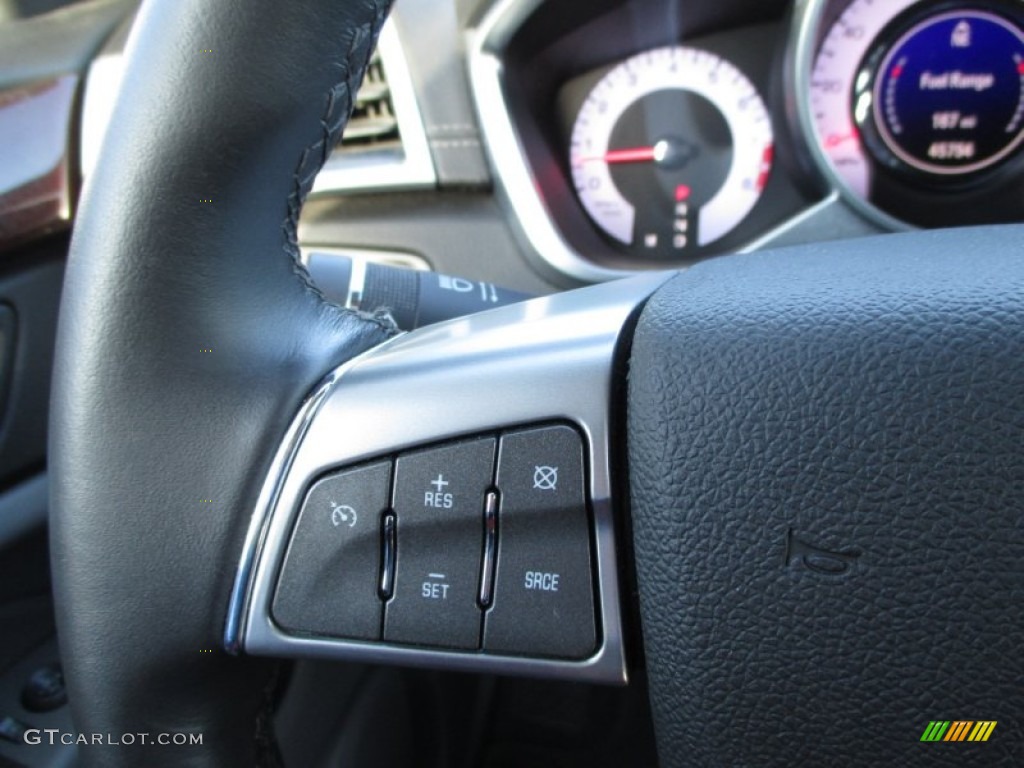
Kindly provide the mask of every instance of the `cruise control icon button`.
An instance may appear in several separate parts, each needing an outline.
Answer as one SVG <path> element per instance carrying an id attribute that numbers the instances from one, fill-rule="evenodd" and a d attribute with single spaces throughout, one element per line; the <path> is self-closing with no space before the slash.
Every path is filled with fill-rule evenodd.
<path id="1" fill-rule="evenodd" d="M 350 527 L 354 527 L 358 520 L 358 514 L 353 507 L 346 505 L 341 505 L 331 502 L 331 522 L 336 527 L 343 525 Z"/>
<path id="2" fill-rule="evenodd" d="M 391 461 L 384 461 L 329 474 L 314 484 L 304 500 L 285 558 L 272 607 L 273 619 L 285 630 L 308 634 L 375 640 L 380 638 L 380 625 L 383 608 L 379 595 L 381 545 L 380 534 L 380 516 L 388 507 L 391 470 Z"/>

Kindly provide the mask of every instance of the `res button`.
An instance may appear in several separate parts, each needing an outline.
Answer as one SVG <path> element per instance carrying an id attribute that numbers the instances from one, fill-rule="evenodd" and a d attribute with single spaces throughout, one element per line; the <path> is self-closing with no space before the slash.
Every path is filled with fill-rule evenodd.
<path id="1" fill-rule="evenodd" d="M 586 658 L 595 651 L 596 641 L 588 517 L 585 503 L 583 453 L 580 436 L 570 427 L 556 426 L 512 432 L 501 437 L 496 481 L 501 499 L 499 516 L 497 570 L 493 603 L 485 618 L 484 643 L 485 651 L 576 659 Z"/>
<path id="2" fill-rule="evenodd" d="M 401 455 L 397 461 L 393 508 L 397 518 L 397 551 L 394 596 L 386 605 L 384 639 L 392 642 L 461 649 L 479 648 L 481 616 L 478 600 L 480 587 L 485 496 L 492 483 L 496 440 L 488 437 Z"/>

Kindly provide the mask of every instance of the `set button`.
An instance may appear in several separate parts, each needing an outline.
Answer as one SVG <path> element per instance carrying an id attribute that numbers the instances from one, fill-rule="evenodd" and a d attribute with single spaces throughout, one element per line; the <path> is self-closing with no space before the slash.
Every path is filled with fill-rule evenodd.
<path id="1" fill-rule="evenodd" d="M 397 555 L 394 593 L 385 610 L 384 637 L 385 641 L 461 649 L 479 648 L 481 613 L 477 598 L 481 576 L 484 497 L 492 482 L 496 440 L 484 438 L 401 455 L 396 462 L 395 485 L 393 504 L 397 521 Z"/>

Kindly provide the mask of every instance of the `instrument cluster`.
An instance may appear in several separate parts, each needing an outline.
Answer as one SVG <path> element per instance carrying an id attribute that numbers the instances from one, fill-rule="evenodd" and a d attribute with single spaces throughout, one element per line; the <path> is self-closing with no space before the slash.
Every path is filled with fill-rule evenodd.
<path id="1" fill-rule="evenodd" d="M 1013 0 L 826 0 L 743 2 L 736 0 L 601 0 L 575 4 L 576 15 L 561 13 L 561 3 L 525 3 L 529 13 L 509 35 L 507 17 L 495 25 L 504 37 L 502 94 L 540 209 L 519 200 L 527 186 L 509 193 L 520 224 L 538 251 L 563 250 L 607 273 L 687 264 L 715 253 L 751 250 L 787 239 L 779 236 L 811 220 L 826 201 L 837 202 L 876 230 L 1024 220 L 1024 4 Z M 516 152 L 490 146 L 500 183 Z M 558 254 L 548 262 L 560 266 L 572 261 Z M 829 237 L 825 222 L 812 236 Z M 482 110 L 484 129 L 495 121 Z M 526 0 L 506 0 L 505 8 Z"/>
<path id="2" fill-rule="evenodd" d="M 610 69 L 589 92 L 575 117 L 569 144 L 569 160 L 575 189 L 588 216 L 610 237 L 627 248 L 640 249 L 648 255 L 683 256 L 715 243 L 745 219 L 765 190 L 773 160 L 773 131 L 769 112 L 753 83 L 738 67 L 715 53 L 693 47 L 667 46 L 639 53 Z"/>

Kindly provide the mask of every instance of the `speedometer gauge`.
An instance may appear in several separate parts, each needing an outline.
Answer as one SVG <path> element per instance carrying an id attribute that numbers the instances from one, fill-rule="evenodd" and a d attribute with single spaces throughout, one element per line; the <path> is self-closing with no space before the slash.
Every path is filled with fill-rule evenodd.
<path id="1" fill-rule="evenodd" d="M 918 0 L 887 0 L 883 3 L 872 0 L 854 0 L 828 31 L 815 58 L 811 79 L 810 104 L 821 147 L 835 171 L 856 195 L 865 200 L 869 195 L 871 171 L 853 116 L 852 97 L 862 60 L 881 32 L 895 16 L 914 4 Z"/>
<path id="2" fill-rule="evenodd" d="M 817 23 L 833 19 L 818 35 L 804 34 L 798 40 L 798 72 L 810 72 L 810 98 L 803 97 L 799 73 L 796 94 L 802 118 L 816 133 L 812 154 L 830 181 L 859 210 L 887 225 L 949 226 L 1017 221 L 1024 217 L 1024 21 L 1024 2 L 1009 0 L 808 0 L 808 18 Z"/>
<path id="3" fill-rule="evenodd" d="M 590 92 L 579 111 L 572 132 L 570 158 L 573 181 L 584 209 L 595 223 L 616 242 L 639 248 L 649 256 L 679 257 L 718 240 L 735 228 L 755 206 L 767 182 L 773 158 L 773 133 L 768 113 L 752 82 L 731 63 L 711 53 L 694 48 L 675 46 L 653 49 L 630 58 L 609 71 Z"/>

